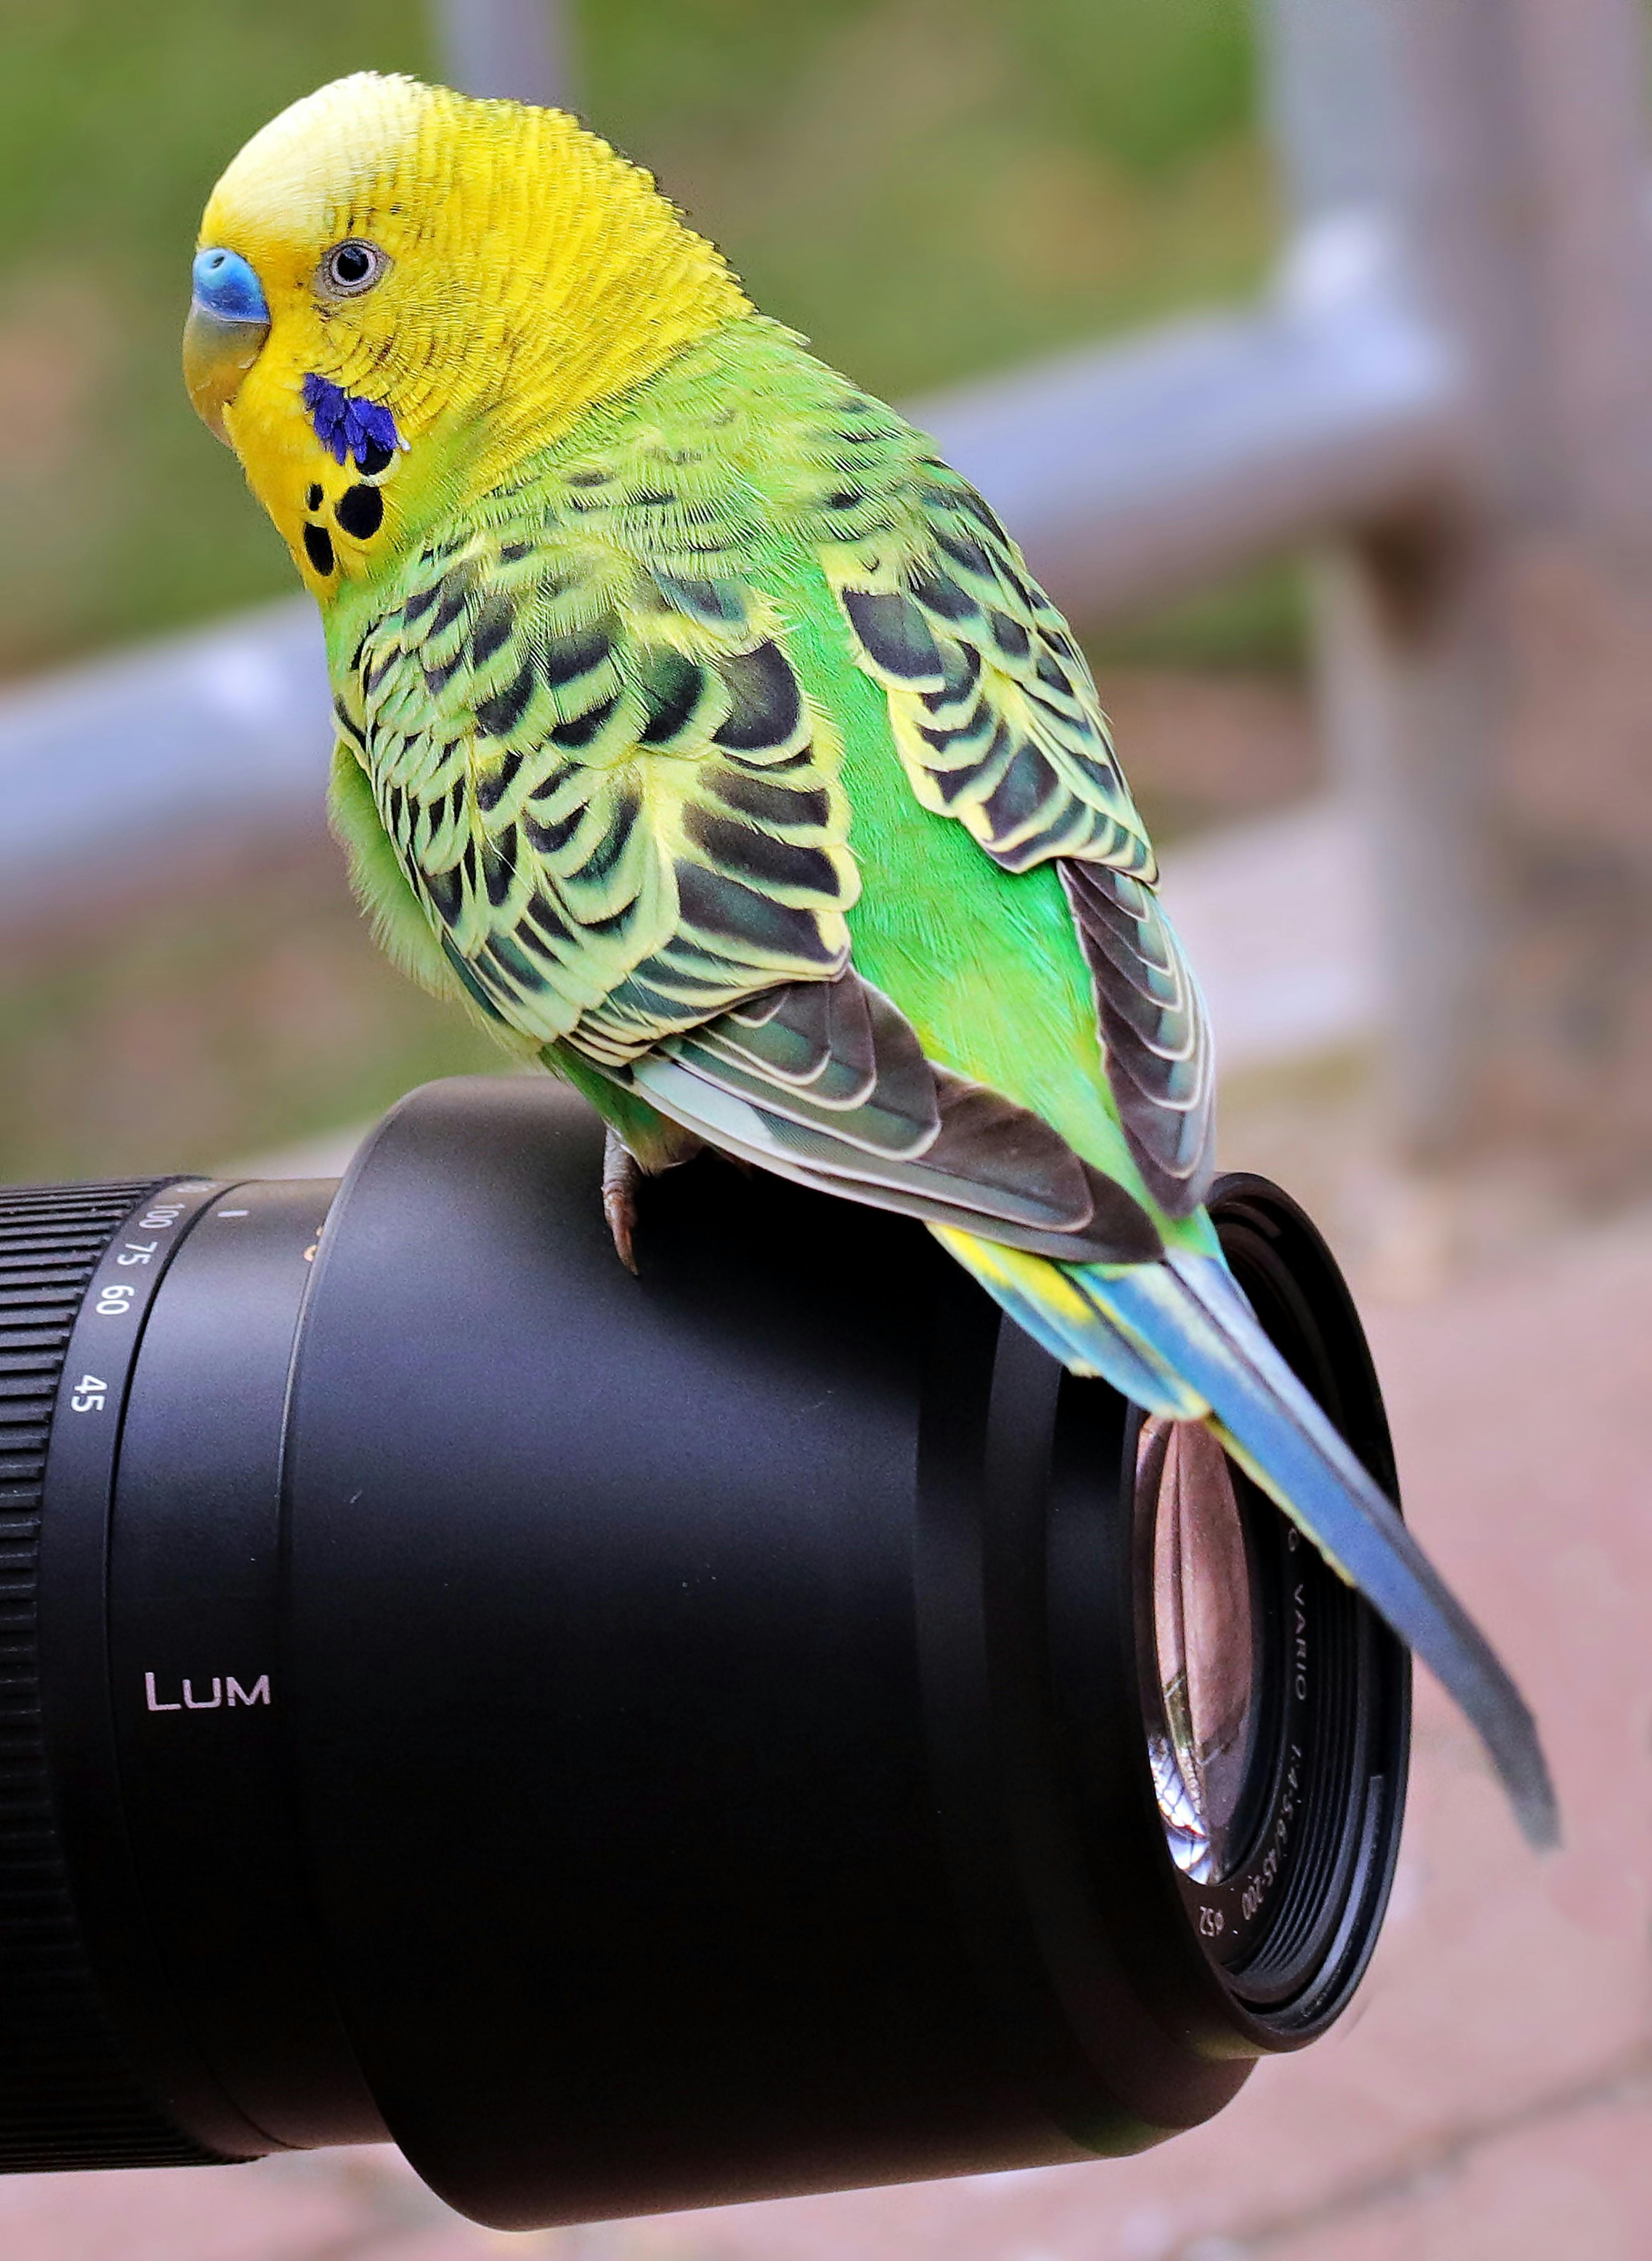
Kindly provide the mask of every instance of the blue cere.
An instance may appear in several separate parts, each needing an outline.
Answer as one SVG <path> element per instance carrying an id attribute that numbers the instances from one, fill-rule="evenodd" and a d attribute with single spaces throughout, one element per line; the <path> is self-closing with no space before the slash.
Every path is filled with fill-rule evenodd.
<path id="1" fill-rule="evenodd" d="M 268 323 L 269 311 L 258 276 L 248 262 L 239 255 L 222 248 L 209 248 L 197 254 L 191 272 L 194 300 L 207 312 L 223 320 Z"/>
<path id="2" fill-rule="evenodd" d="M 406 446 L 398 431 L 392 413 L 387 406 L 352 397 L 336 384 L 313 372 L 303 378 L 303 398 L 319 439 L 341 465 L 352 456 L 358 468 L 370 471 L 383 467 L 395 451 Z"/>

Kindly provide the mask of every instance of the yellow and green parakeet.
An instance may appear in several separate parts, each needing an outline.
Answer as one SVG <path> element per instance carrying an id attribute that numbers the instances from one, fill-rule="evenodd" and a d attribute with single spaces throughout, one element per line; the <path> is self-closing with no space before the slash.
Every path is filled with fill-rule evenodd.
<path id="1" fill-rule="evenodd" d="M 1512 1683 L 1376 1488 L 1268 1343 L 1225 1269 L 1202 1202 L 1211 1174 L 1213 1062 L 1203 1005 L 1154 890 L 1156 866 L 1081 653 L 991 509 L 916 431 L 755 310 L 725 262 L 636 168 L 571 116 L 363 74 L 329 85 L 277 116 L 232 162 L 205 212 L 184 358 L 193 402 L 236 455 L 322 610 L 337 723 L 331 814 L 383 942 L 406 969 L 578 1086 L 610 1125 L 609 1215 L 628 1255 L 630 1169 L 661 1168 L 704 1144 L 819 1188 L 920 1216 L 1016 1319 L 1074 1372 L 1098 1374 L 1159 1417 L 1203 1423 L 1438 1673 L 1480 1729 L 1533 1840 L 1553 1836 L 1553 1799 L 1532 1722 Z"/>

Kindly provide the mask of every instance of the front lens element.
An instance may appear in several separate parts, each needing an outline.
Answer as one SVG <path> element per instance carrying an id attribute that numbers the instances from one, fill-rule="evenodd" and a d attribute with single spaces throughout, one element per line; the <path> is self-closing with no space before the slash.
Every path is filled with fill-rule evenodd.
<path id="1" fill-rule="evenodd" d="M 1202 1423 L 1148 1418 L 1140 1426 L 1136 1459 L 1137 1511 L 1153 1534 L 1153 1612 L 1160 1716 L 1149 1721 L 1148 1736 L 1156 1797 L 1177 1867 L 1196 1883 L 1218 1882 L 1233 1866 L 1255 1740 L 1257 1715 L 1257 1618 L 1246 1540 L 1232 1470 L 1219 1443 Z"/>

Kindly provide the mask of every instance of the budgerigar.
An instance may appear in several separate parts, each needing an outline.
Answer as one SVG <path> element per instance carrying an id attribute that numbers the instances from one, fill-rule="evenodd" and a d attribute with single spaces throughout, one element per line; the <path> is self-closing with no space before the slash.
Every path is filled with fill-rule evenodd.
<path id="1" fill-rule="evenodd" d="M 988 506 L 910 427 L 755 310 L 725 262 L 637 169 L 570 116 L 363 74 L 327 86 L 277 117 L 232 162 L 205 212 L 184 359 L 194 404 L 236 454 L 322 610 L 337 720 L 331 813 L 382 939 L 404 968 L 579 1087 L 618 1140 L 607 1193 L 622 1253 L 629 1227 L 628 1170 L 662 1168 L 704 1143 L 809 1185 L 917 1215 L 1038 1342 L 1165 1418 L 1203 1422 L 1435 1670 L 1480 1729 L 1533 1841 L 1553 1838 L 1554 1802 L 1531 1719 L 1510 1680 L 1382 1495 L 1264 1337 L 1225 1269 L 1203 1203 L 1211 1172 L 1212 1060 L 1203 1006 L 1155 893 L 1156 866 L 1080 651 Z"/>

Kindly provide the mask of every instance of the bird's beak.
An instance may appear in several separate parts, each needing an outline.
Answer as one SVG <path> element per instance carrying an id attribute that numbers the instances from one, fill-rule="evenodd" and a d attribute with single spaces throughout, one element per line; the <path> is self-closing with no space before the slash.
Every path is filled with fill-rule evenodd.
<path id="1" fill-rule="evenodd" d="M 194 409 L 219 440 L 230 445 L 224 416 L 269 336 L 269 311 L 256 274 L 240 255 L 219 248 L 199 253 L 194 266 L 194 292 L 183 338 L 183 363 L 186 386 Z"/>

